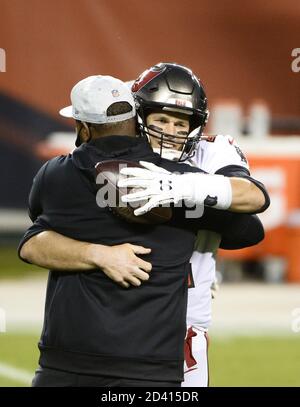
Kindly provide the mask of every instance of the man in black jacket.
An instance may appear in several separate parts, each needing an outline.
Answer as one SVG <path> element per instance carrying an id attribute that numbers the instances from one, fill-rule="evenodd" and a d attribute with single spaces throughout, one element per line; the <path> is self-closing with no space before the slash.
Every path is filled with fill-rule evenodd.
<path id="1" fill-rule="evenodd" d="M 68 238 L 94 245 L 107 257 L 107 246 L 123 246 L 145 256 L 137 265 L 134 285 L 138 286 L 141 274 L 144 282 L 140 287 L 131 287 L 126 290 L 112 279 L 109 268 L 104 260 L 103 274 L 92 258 L 90 267 L 72 267 L 72 259 L 66 258 L 66 267 L 50 271 L 47 291 L 44 326 L 39 346 L 41 354 L 40 361 L 41 368 L 36 374 L 34 385 L 73 386 L 77 385 L 112 386 L 133 386 L 142 385 L 179 386 L 183 376 L 183 349 L 189 260 L 193 251 L 196 230 L 202 227 L 222 233 L 224 246 L 240 241 L 242 233 L 250 238 L 252 229 L 258 227 L 259 236 L 255 235 L 255 243 L 263 237 L 263 231 L 257 219 L 222 211 L 208 209 L 201 219 L 186 220 L 182 210 L 176 209 L 170 222 L 157 226 L 130 224 L 116 217 L 106 208 L 100 208 L 96 202 L 95 166 L 97 162 L 115 158 L 137 162 L 141 160 L 151 162 L 172 172 L 200 172 L 196 168 L 162 159 L 159 155 L 154 153 L 146 140 L 135 136 L 135 106 L 130 92 L 122 82 L 110 77 L 88 77 L 73 88 L 71 96 L 73 104 L 71 114 L 77 121 L 78 140 L 84 143 L 70 155 L 56 158 L 46 163 L 36 176 L 30 196 L 30 213 L 34 224 L 26 233 L 20 245 L 21 257 L 28 258 L 22 248 L 29 239 L 43 231 L 51 230 Z M 69 108 L 62 113 L 70 116 Z"/>

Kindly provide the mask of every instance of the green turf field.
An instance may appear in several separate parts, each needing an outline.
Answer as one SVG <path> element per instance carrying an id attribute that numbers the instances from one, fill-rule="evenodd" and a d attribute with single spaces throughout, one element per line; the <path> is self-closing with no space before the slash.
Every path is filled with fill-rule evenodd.
<path id="1" fill-rule="evenodd" d="M 209 354 L 210 364 L 210 386 L 300 386 L 300 333 L 290 337 L 231 337 L 225 338 L 211 337 Z M 37 344 L 40 334 L 22 334 L 0 333 L 0 386 L 24 386 L 30 384 L 30 380 L 37 366 L 38 355 Z M 0 275 L 0 285 L 3 278 L 18 279 L 23 277 L 44 275 L 45 271 L 34 266 L 25 264 L 19 260 L 16 254 L 16 248 L 6 247 L 0 247 L 0 254 L 2 265 Z M 14 367 L 23 379 L 18 381 L 7 378 L 6 371 Z"/>
<path id="2" fill-rule="evenodd" d="M 247 338 L 240 337 L 236 338 L 221 339 L 219 338 L 211 338 L 210 351 L 210 386 L 300 386 L 300 354 L 299 337 L 284 338 L 280 337 L 274 338 Z M 24 370 L 31 374 L 35 371 L 38 355 L 36 344 L 38 340 L 38 335 L 6 334 L 1 333 L 0 336 L 0 373 L 1 371 L 1 363 L 7 365 Z M 26 386 L 24 382 L 9 380 L 3 376 L 3 371 L 0 376 L 0 386 Z"/>
<path id="3" fill-rule="evenodd" d="M 232 338 L 227 340 L 216 339 L 212 339 L 210 349 L 210 368 L 211 386 L 300 386 L 300 340 L 299 336 L 289 338 L 275 337 Z"/>
<path id="4" fill-rule="evenodd" d="M 17 245 L 14 247 L 0 247 L 1 268 L 0 273 L 0 280 L 10 278 L 8 279 L 13 279 L 17 278 L 18 279 L 24 277 L 28 278 L 29 274 L 34 276 L 40 274 L 45 273 L 45 271 L 38 267 L 31 264 L 27 264 L 19 259 L 17 253 Z"/>

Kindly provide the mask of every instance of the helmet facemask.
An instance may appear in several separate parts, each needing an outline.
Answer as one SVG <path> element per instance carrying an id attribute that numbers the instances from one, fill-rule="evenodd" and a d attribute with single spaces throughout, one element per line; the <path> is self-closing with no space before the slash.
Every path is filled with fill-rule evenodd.
<path id="1" fill-rule="evenodd" d="M 161 63 L 144 72 L 135 82 L 132 87 L 132 91 L 135 98 L 137 108 L 139 129 L 141 135 L 147 137 L 148 141 L 151 141 L 150 137 L 156 139 L 159 146 L 156 150 L 163 157 L 179 161 L 183 161 L 192 157 L 199 142 L 208 117 L 207 101 L 204 89 L 201 83 L 188 68 L 175 64 L 165 63 Z M 164 132 L 162 128 L 154 128 L 151 126 L 147 126 L 147 118 L 150 113 L 157 113 L 173 114 L 172 112 L 184 114 L 189 120 L 189 132 L 184 134 L 168 134 Z"/>
<path id="2" fill-rule="evenodd" d="M 192 110 L 178 108 L 173 105 L 146 104 L 142 103 L 138 109 L 138 120 L 139 134 L 144 137 L 146 137 L 153 147 L 153 150 L 161 155 L 161 157 L 171 160 L 182 162 L 194 156 L 196 148 L 199 142 L 207 119 L 207 115 L 195 115 Z M 179 113 L 185 116 L 189 121 L 189 131 L 179 131 L 175 134 L 169 134 L 165 132 L 161 128 L 154 125 L 147 125 L 147 117 L 152 113 L 160 113 L 170 115 L 173 113 Z M 156 139 L 155 146 L 153 146 L 153 139 Z"/>

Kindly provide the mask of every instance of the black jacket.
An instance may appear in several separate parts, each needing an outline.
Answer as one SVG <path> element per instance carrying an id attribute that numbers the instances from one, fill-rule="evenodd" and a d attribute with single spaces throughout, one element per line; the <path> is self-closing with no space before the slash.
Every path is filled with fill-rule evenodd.
<path id="1" fill-rule="evenodd" d="M 183 377 L 183 346 L 185 331 L 187 284 L 189 261 L 193 251 L 196 230 L 200 228 L 210 229 L 222 233 L 231 245 L 254 244 L 263 237 L 263 230 L 257 218 L 249 215 L 238 215 L 223 211 L 209 210 L 201 219 L 187 220 L 183 215 L 183 210 L 177 209 L 171 221 L 158 226 L 130 224 L 112 214 L 108 209 L 96 206 L 96 191 L 94 166 L 97 162 L 114 158 L 136 161 L 143 160 L 150 161 L 171 171 L 200 171 L 187 165 L 164 160 L 152 150 L 144 139 L 111 136 L 82 146 L 69 155 L 58 157 L 46 163 L 36 176 L 30 195 L 29 211 L 34 224 L 26 233 L 20 244 L 19 250 L 27 239 L 44 230 L 52 230 L 78 240 L 109 245 L 129 243 L 150 247 L 153 251 L 143 259 L 152 262 L 151 278 L 139 287 L 123 288 L 115 283 L 99 270 L 88 272 L 68 272 L 50 271 L 46 299 L 44 325 L 40 342 L 40 364 L 45 367 L 80 373 L 155 380 L 181 381 Z"/>

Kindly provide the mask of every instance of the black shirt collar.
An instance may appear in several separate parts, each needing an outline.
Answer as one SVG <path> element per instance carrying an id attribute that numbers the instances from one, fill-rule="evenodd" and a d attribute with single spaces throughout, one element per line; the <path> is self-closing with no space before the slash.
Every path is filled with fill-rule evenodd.
<path id="1" fill-rule="evenodd" d="M 106 157 L 111 158 L 117 157 L 125 155 L 132 153 L 136 153 L 142 149 L 144 153 L 146 149 L 152 151 L 151 147 L 146 139 L 141 137 L 117 136 L 111 135 L 113 136 L 107 136 L 92 140 L 90 143 L 83 144 L 83 148 L 88 150 L 97 149 L 99 153 Z"/>
<path id="2" fill-rule="evenodd" d="M 136 160 L 141 159 L 146 156 L 154 154 L 152 149 L 146 138 L 125 136 L 107 136 L 96 139 L 88 143 L 84 143 L 73 151 L 72 158 L 73 162 L 76 167 L 82 170 L 92 170 L 98 162 L 111 159 L 131 159 L 136 158 Z"/>

